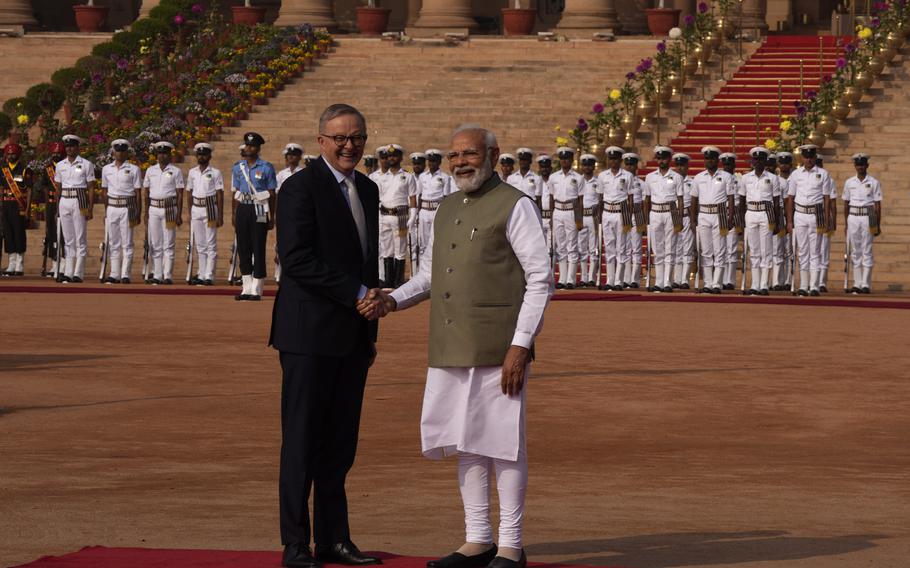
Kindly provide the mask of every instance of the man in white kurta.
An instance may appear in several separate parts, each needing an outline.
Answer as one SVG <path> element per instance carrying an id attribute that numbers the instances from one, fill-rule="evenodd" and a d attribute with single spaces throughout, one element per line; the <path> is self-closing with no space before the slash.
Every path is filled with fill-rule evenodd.
<path id="1" fill-rule="evenodd" d="M 523 568 L 526 564 L 521 535 L 527 468 L 525 433 L 525 388 L 534 340 L 541 329 L 544 311 L 554 290 L 539 212 L 533 201 L 517 189 L 501 181 L 493 170 L 499 154 L 495 136 L 482 128 L 470 125 L 456 129 L 448 155 L 456 184 L 462 191 L 449 196 L 439 208 L 431 246 L 417 276 L 390 294 L 388 309 L 406 309 L 433 295 L 430 323 L 430 360 L 421 421 L 422 451 L 429 459 L 457 455 L 459 480 L 465 511 L 467 540 L 457 553 L 428 563 L 429 568 L 468 567 Z M 495 546 L 489 516 L 489 477 L 495 469 L 500 505 L 499 549 Z M 501 295 L 503 303 L 477 301 L 475 294 Z M 504 263 L 514 268 L 512 280 L 499 280 Z M 470 283 L 480 281 L 481 293 Z M 445 265 L 433 267 L 434 258 Z M 462 342 L 451 340 L 455 337 L 469 338 Z M 484 284 L 484 274 L 493 279 Z M 462 310 L 464 298 L 471 298 Z"/>

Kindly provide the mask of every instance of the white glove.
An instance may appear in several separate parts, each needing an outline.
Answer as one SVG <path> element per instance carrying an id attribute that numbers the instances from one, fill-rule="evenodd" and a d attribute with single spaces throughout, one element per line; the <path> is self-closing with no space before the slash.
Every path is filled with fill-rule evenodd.
<path id="1" fill-rule="evenodd" d="M 412 227 L 416 227 L 418 219 L 418 208 L 410 208 L 409 211 L 408 225 Z"/>

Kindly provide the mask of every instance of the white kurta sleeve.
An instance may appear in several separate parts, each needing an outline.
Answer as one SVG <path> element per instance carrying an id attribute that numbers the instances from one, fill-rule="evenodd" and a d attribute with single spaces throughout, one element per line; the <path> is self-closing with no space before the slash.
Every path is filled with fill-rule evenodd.
<path id="1" fill-rule="evenodd" d="M 431 278 L 432 268 L 432 254 L 434 239 L 434 231 L 431 231 L 426 251 L 420 259 L 418 274 L 412 278 L 391 293 L 392 298 L 396 300 L 397 310 L 403 310 L 413 306 L 421 302 L 430 297 Z"/>
<path id="2" fill-rule="evenodd" d="M 530 348 L 543 323 L 543 314 L 554 291 L 554 281 L 552 273 L 540 215 L 536 205 L 529 199 L 519 199 L 512 211 L 506 228 L 508 240 L 525 273 L 526 288 L 513 339 L 512 345 Z"/>

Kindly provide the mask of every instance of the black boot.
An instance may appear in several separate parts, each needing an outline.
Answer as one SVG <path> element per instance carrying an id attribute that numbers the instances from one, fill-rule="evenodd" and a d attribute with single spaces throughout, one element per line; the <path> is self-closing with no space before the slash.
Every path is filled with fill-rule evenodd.
<path id="1" fill-rule="evenodd" d="M 396 283 L 395 288 L 400 287 L 404 283 L 405 265 L 405 260 L 396 260 Z"/>
<path id="2" fill-rule="evenodd" d="M 393 279 L 392 263 L 393 259 L 389 258 L 383 258 L 384 278 L 380 282 L 380 286 L 384 288 L 393 287 Z"/>

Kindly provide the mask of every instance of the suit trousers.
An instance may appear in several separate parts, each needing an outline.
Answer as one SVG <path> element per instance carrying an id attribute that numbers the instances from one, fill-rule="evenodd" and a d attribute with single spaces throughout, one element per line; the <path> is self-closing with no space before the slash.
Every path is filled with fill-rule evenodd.
<path id="1" fill-rule="evenodd" d="M 279 494 L 281 539 L 283 545 L 298 543 L 309 545 L 311 528 L 308 504 L 311 486 L 314 492 L 312 534 L 316 545 L 332 545 L 350 538 L 345 483 L 346 476 L 355 459 L 362 403 L 370 356 L 365 352 L 342 357 L 329 357 L 280 352 L 280 360 L 283 372 L 281 406 L 282 442 L 280 460 Z"/>
<path id="2" fill-rule="evenodd" d="M 266 278 L 266 258 L 265 254 L 267 234 L 267 222 L 256 222 L 256 207 L 252 204 L 238 204 L 236 212 L 236 224 L 235 228 L 237 240 L 237 251 L 241 276 L 252 274 L 254 278 L 262 279 Z"/>
<path id="3" fill-rule="evenodd" d="M 7 254 L 25 254 L 27 243 L 26 234 L 26 218 L 19 214 L 20 210 L 18 202 L 14 201 L 3 201 L 2 206 L 3 224 L 5 229 L 4 242 L 4 249 Z"/>

